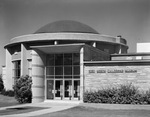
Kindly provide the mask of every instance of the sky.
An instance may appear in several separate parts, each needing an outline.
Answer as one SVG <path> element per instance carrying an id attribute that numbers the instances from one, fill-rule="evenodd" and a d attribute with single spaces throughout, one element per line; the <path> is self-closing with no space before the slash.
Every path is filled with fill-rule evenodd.
<path id="1" fill-rule="evenodd" d="M 90 26 L 99 32 L 99 33 L 116 37 L 118 35 L 122 35 L 122 37 L 126 39 L 129 47 L 128 53 L 136 52 L 136 44 L 141 43 L 150 42 L 150 0 L 0 0 L 0 74 L 1 72 L 1 66 L 5 64 L 5 51 L 4 46 L 9 43 L 10 39 L 14 37 L 22 35 L 31 34 L 43 26 L 51 22 L 62 20 L 73 20 L 81 22 Z"/>

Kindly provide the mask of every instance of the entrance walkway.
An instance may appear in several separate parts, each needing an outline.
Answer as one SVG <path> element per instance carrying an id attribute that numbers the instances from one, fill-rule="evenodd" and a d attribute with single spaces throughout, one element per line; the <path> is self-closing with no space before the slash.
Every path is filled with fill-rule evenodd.
<path id="1" fill-rule="evenodd" d="M 74 107 L 79 105 L 79 102 L 78 101 L 74 102 L 69 101 L 67 102 L 59 101 L 61 102 L 52 101 L 50 102 L 46 102 L 38 103 L 32 104 L 34 103 L 29 104 L 25 104 L 14 106 L 0 108 L 0 111 L 5 110 L 9 108 L 19 108 L 23 107 L 21 108 L 26 107 L 42 107 L 47 109 L 43 109 L 31 112 L 23 113 L 19 114 L 5 115 L 1 115 L 1 117 L 26 117 L 37 116 L 53 112 L 64 110 Z"/>
<path id="2" fill-rule="evenodd" d="M 64 110 L 74 107 L 79 106 L 90 107 L 100 109 L 115 110 L 113 111 L 118 110 L 146 110 L 150 111 L 150 105 L 133 105 L 127 104 L 129 105 L 125 104 L 102 104 L 86 103 L 80 103 L 79 105 L 79 101 L 49 101 L 45 102 L 32 104 L 25 104 L 14 106 L 0 108 L 0 111 L 10 108 L 28 107 L 40 107 L 45 108 L 47 109 L 43 109 L 30 112 L 18 114 L 8 115 L 3 115 L 3 116 L 1 115 L 0 117 L 26 117 L 39 116 L 50 113 Z"/>

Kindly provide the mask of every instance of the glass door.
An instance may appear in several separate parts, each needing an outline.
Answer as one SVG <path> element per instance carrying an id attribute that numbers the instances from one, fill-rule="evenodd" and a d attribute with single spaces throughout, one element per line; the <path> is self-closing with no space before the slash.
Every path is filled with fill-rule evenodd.
<path id="1" fill-rule="evenodd" d="M 81 98 L 79 97 L 80 91 L 80 54 L 78 53 L 63 53 L 59 54 L 59 53 L 57 54 L 48 54 L 46 60 L 46 80 L 47 88 L 46 86 L 47 99 L 56 99 L 61 100 L 65 99 L 70 100 L 77 99 Z"/>
<path id="2" fill-rule="evenodd" d="M 80 100 L 80 81 L 78 80 L 74 80 L 74 99 Z"/>
<path id="3" fill-rule="evenodd" d="M 67 99 L 71 100 L 72 94 L 71 90 L 72 88 L 72 84 L 71 80 L 65 80 L 64 83 L 64 99 Z"/>
<path id="4" fill-rule="evenodd" d="M 62 86 L 62 80 L 56 80 L 55 83 L 55 99 L 62 99 L 63 95 L 62 94 L 62 89 L 63 91 Z"/>
<path id="5" fill-rule="evenodd" d="M 53 87 L 54 81 L 52 80 L 47 80 L 47 99 L 54 99 L 54 92 Z"/>

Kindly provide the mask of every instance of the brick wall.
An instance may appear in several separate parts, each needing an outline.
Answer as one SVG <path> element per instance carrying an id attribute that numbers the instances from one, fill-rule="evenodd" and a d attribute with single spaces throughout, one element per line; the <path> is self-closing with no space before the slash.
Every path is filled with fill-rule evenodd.
<path id="1" fill-rule="evenodd" d="M 120 84 L 126 84 L 131 83 L 136 86 L 140 88 L 138 89 L 146 90 L 150 89 L 150 66 L 142 66 L 135 65 L 131 66 L 84 66 L 85 81 L 84 82 L 85 86 L 85 90 L 96 90 L 102 88 L 108 87 L 117 86 Z"/>

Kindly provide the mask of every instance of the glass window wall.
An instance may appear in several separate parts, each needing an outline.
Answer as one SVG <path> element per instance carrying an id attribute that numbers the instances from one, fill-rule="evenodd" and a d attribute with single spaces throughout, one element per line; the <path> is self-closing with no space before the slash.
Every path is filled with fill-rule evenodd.
<path id="1" fill-rule="evenodd" d="M 75 75 L 77 77 L 75 78 L 80 78 L 80 54 L 78 53 L 66 53 L 62 54 L 51 54 L 47 55 L 47 59 L 46 74 L 47 78 L 55 78 L 53 79 L 58 78 L 56 79 L 61 78 L 70 78 L 70 79 L 74 78 Z"/>
<path id="2" fill-rule="evenodd" d="M 47 55 L 46 75 L 47 89 L 46 88 L 47 94 L 47 99 L 71 99 L 69 100 L 76 99 L 80 99 L 79 93 L 80 91 L 80 55 L 79 53 L 65 53 L 61 54 L 51 54 Z"/>

